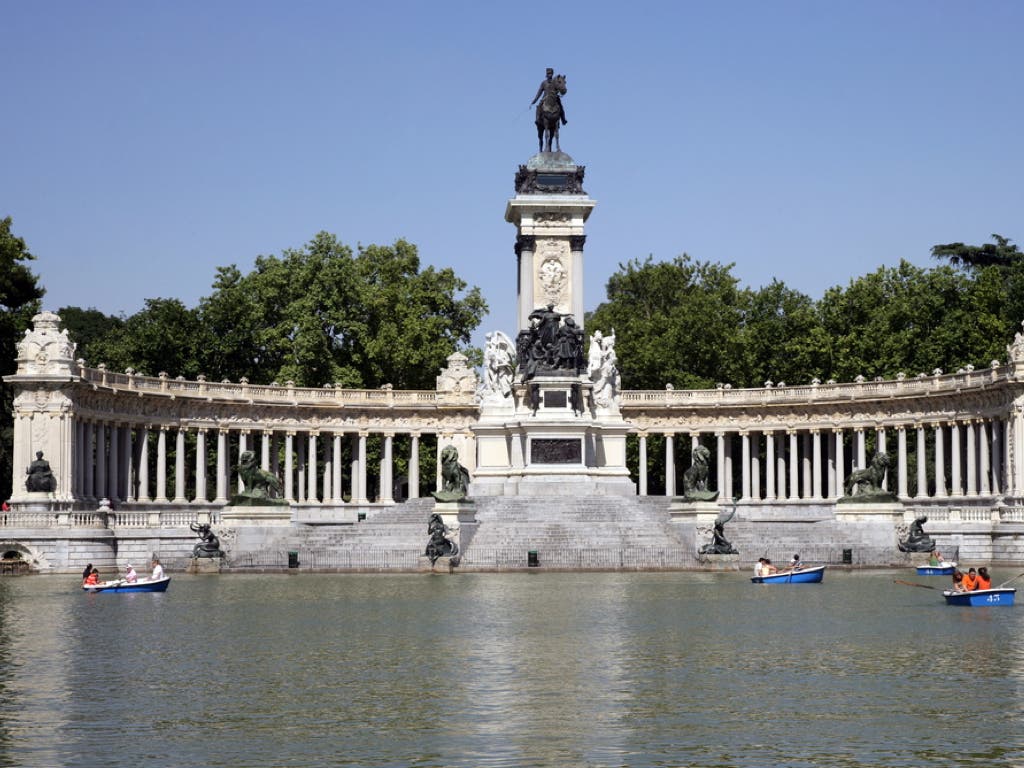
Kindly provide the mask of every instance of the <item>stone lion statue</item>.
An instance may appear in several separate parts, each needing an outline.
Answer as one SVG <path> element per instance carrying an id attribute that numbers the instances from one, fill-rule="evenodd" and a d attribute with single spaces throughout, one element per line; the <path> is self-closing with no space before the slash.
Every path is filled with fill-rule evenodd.
<path id="1" fill-rule="evenodd" d="M 279 498 L 282 491 L 281 482 L 276 476 L 258 466 L 255 453 L 251 451 L 244 451 L 240 456 L 238 468 L 240 477 L 245 489 L 244 495 L 253 498 Z"/>
<path id="2" fill-rule="evenodd" d="M 450 444 L 442 450 L 441 461 L 442 490 L 432 494 L 439 501 L 453 501 L 465 498 L 467 493 L 470 479 L 468 470 L 459 463 L 458 450 Z"/>
<path id="3" fill-rule="evenodd" d="M 845 495 L 849 497 L 857 495 L 869 496 L 890 495 L 882 487 L 885 474 L 890 466 L 890 459 L 885 452 L 877 451 L 872 459 L 868 467 L 853 470 L 846 479 L 844 486 Z"/>
<path id="4" fill-rule="evenodd" d="M 715 500 L 719 493 L 707 490 L 707 481 L 709 470 L 710 450 L 703 445 L 697 445 L 692 452 L 692 464 L 683 474 L 683 489 L 685 498 L 693 500 Z"/>

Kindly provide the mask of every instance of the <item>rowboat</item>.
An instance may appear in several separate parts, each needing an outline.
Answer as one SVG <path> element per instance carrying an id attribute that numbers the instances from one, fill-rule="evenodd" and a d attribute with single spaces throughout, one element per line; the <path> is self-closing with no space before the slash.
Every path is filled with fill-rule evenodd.
<path id="1" fill-rule="evenodd" d="M 763 583 L 767 584 L 786 583 L 818 583 L 822 582 L 825 566 L 819 566 L 789 571 L 784 571 L 766 576 L 755 576 L 750 579 L 754 583 Z"/>
<path id="2" fill-rule="evenodd" d="M 957 563 L 944 561 L 936 565 L 927 565 L 917 566 L 916 570 L 916 574 L 920 576 L 951 576 L 956 568 Z"/>
<path id="3" fill-rule="evenodd" d="M 980 606 L 1012 606 L 1014 603 L 1016 588 L 1001 587 L 989 589 L 969 591 L 965 592 L 945 590 L 943 594 L 948 605 L 967 606 L 975 607 Z"/>
<path id="4" fill-rule="evenodd" d="M 94 585 L 81 585 L 84 591 L 93 593 L 106 592 L 165 592 L 172 577 L 166 576 L 160 579 L 152 580 L 147 579 L 129 583 L 123 579 L 101 582 Z"/>

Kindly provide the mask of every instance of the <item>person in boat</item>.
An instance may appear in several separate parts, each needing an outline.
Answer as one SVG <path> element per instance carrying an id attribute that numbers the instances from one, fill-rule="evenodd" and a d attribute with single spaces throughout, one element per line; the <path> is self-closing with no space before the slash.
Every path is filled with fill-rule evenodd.
<path id="1" fill-rule="evenodd" d="M 778 568 L 773 565 L 770 559 L 764 558 L 764 563 L 762 567 L 762 576 L 767 576 L 772 575 L 778 572 Z"/>
<path id="2" fill-rule="evenodd" d="M 977 573 L 977 590 L 987 590 L 992 588 L 992 583 L 991 578 L 986 567 L 979 567 Z"/>
<path id="3" fill-rule="evenodd" d="M 92 568 L 88 576 L 85 578 L 84 583 L 86 585 L 95 585 L 99 584 L 99 574 L 98 569 Z"/>
<path id="4" fill-rule="evenodd" d="M 127 583 L 136 583 L 138 579 L 137 573 L 130 563 L 126 565 L 125 577 L 124 578 Z"/>
<path id="5" fill-rule="evenodd" d="M 942 554 L 939 550 L 936 549 L 932 551 L 929 560 L 929 565 L 933 567 L 938 567 L 944 562 Z"/>
<path id="6" fill-rule="evenodd" d="M 788 567 L 791 570 L 799 570 L 803 568 L 803 565 L 799 553 L 793 555 Z"/>
<path id="7" fill-rule="evenodd" d="M 970 568 L 968 572 L 963 577 L 963 582 L 964 591 L 974 591 L 978 589 L 977 574 L 975 568 Z"/>
<path id="8" fill-rule="evenodd" d="M 961 592 L 965 591 L 963 583 L 964 574 L 958 569 L 954 569 L 952 575 L 952 581 L 953 591 Z"/>
<path id="9" fill-rule="evenodd" d="M 93 564 L 89 562 L 83 571 L 82 578 L 83 584 L 88 579 L 93 570 Z"/>
<path id="10" fill-rule="evenodd" d="M 152 563 L 152 568 L 151 581 L 162 580 L 165 576 L 164 570 L 158 558 L 153 558 Z"/>
<path id="11" fill-rule="evenodd" d="M 754 577 L 761 577 L 765 575 L 764 570 L 765 557 L 760 557 L 755 565 L 754 570 Z"/>

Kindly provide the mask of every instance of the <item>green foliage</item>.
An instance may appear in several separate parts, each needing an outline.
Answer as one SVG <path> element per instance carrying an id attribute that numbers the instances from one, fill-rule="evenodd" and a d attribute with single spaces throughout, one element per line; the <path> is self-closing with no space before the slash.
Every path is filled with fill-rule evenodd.
<path id="1" fill-rule="evenodd" d="M 115 331 L 123 326 L 124 322 L 123 318 L 105 314 L 94 308 L 85 309 L 67 306 L 60 308 L 57 312 L 61 319 L 63 328 L 68 330 L 70 339 L 77 344 L 76 357 L 91 361 L 96 359 L 91 346 L 99 339 Z"/>
<path id="2" fill-rule="evenodd" d="M 31 317 L 40 311 L 40 301 L 45 291 L 37 283 L 37 278 L 24 262 L 34 259 L 23 240 L 12 233 L 12 217 L 0 220 L 0 376 L 12 374 L 16 371 L 16 344 L 31 325 Z M 13 399 L 13 389 L 0 381 L 0 499 L 7 499 L 12 493 Z"/>

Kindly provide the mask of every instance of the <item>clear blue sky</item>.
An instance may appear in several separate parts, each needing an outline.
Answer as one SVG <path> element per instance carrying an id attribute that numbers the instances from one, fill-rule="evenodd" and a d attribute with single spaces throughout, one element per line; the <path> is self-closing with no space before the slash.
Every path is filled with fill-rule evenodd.
<path id="1" fill-rule="evenodd" d="M 423 263 L 449 267 L 482 290 L 492 309 L 480 330 L 515 332 L 514 228 L 502 219 L 516 169 L 537 150 L 529 103 L 548 65 L 569 77 L 562 148 L 587 168 L 586 191 L 599 202 L 587 226 L 585 304 L 591 310 L 604 298 L 604 284 L 620 263 L 637 256 L 668 260 L 684 251 L 701 260 L 735 264 L 734 275 L 753 288 L 777 279 L 811 296 L 901 259 L 931 266 L 930 246 L 949 241 L 986 242 L 992 232 L 1024 241 L 1024 183 L 1021 39 L 1024 3 L 1013 0 L 809 2 L 338 2 L 0 0 L 2 90 L 0 216 L 14 216 L 14 232 L 28 241 L 50 310 L 69 304 L 131 315 L 150 297 L 175 297 L 192 306 L 210 290 L 216 266 L 234 263 L 247 272 L 256 256 L 301 246 L 322 229 L 353 245 L 408 239 L 418 245 Z"/>

